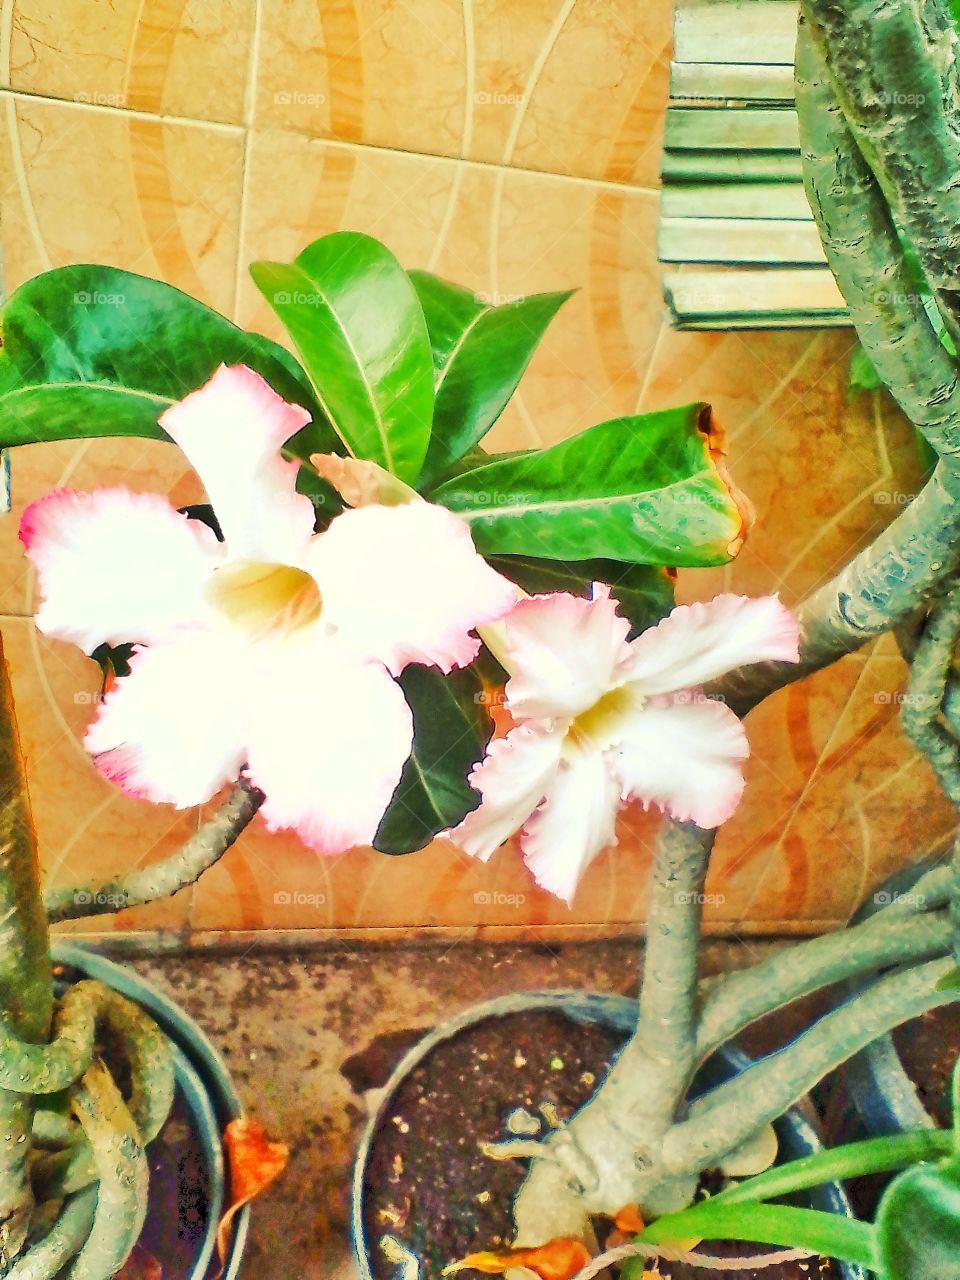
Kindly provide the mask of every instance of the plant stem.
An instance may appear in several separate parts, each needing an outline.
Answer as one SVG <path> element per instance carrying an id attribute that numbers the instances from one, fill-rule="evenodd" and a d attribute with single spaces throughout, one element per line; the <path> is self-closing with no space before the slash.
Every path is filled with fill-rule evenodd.
<path id="1" fill-rule="evenodd" d="M 947 959 L 933 961 L 886 976 L 865 992 L 827 1014 L 785 1048 L 761 1061 L 693 1103 L 688 1118 L 675 1126 L 665 1136 L 662 1155 L 665 1166 L 678 1174 L 709 1167 L 742 1143 L 762 1125 L 777 1118 L 825 1075 L 881 1034 L 927 1010 L 959 998 L 956 990 L 938 990 L 937 984 L 952 968 Z"/>
<path id="2" fill-rule="evenodd" d="M 21 748 L 16 723 L 9 674 L 0 637 L 0 1029 L 20 1042 L 43 1044 L 49 1034 L 53 999 L 47 923 L 40 896 L 38 857 Z M 0 1090 L 0 1257 L 6 1259 L 18 1253 L 25 1239 L 33 1202 L 27 1171 L 33 1103 L 28 1095 Z"/>
<path id="3" fill-rule="evenodd" d="M 880 635 L 913 612 L 941 582 L 954 573 L 960 563 L 960 467 L 942 460 L 922 491 L 885 530 L 834 577 L 801 603 L 796 612 L 800 631 L 800 662 L 796 664 L 765 662 L 739 668 L 710 685 L 707 692 L 721 697 L 741 716 L 775 690 L 822 668 Z"/>
<path id="4" fill-rule="evenodd" d="M 960 371 L 931 326 L 915 276 L 908 266 L 887 202 L 873 173 L 859 149 L 836 99 L 821 52 L 812 38 L 809 23 L 800 22 L 796 55 L 796 97 L 803 154 L 804 182 L 829 265 L 842 290 L 865 352 L 906 415 L 920 429 L 938 454 L 960 454 Z"/>
<path id="5" fill-rule="evenodd" d="M 263 802 L 263 794 L 241 778 L 221 806 L 175 854 L 149 866 L 131 870 L 101 884 L 48 890 L 44 898 L 49 921 L 58 921 L 110 913 L 172 895 L 195 882 L 205 870 L 216 863 L 250 822 Z"/>
<path id="6" fill-rule="evenodd" d="M 602 1089 L 624 1116 L 661 1116 L 668 1121 L 685 1092 L 695 1064 L 697 971 L 704 885 L 715 834 L 690 824 L 664 820 L 658 834 L 649 902 L 637 1029 L 623 1050 Z"/>
<path id="7" fill-rule="evenodd" d="M 697 1061 L 701 1060 L 756 1019 L 799 998 L 835 982 L 906 961 L 916 961 L 948 953 L 953 929 L 945 911 L 934 915 L 913 916 L 887 921 L 875 916 L 861 924 L 784 948 L 750 967 L 731 974 L 711 985 L 703 1003 L 697 1041 Z"/>
<path id="8" fill-rule="evenodd" d="M 851 132 L 876 178 L 895 218 L 914 247 L 946 325 L 956 341 L 960 336 L 960 292 L 957 280 L 957 254 L 960 247 L 960 191 L 956 183 L 960 126 L 960 85 L 957 74 L 957 39 L 947 6 L 939 0 L 802 0 L 802 10 L 825 62 Z"/>

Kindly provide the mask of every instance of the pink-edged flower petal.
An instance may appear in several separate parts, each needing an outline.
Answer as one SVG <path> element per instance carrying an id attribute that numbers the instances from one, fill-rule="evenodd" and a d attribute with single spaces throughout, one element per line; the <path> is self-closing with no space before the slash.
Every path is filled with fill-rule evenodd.
<path id="1" fill-rule="evenodd" d="M 243 708 L 248 680 L 240 654 L 211 633 L 184 633 L 169 643 L 143 648 L 133 655 L 129 674 L 118 680 L 106 696 L 96 719 L 89 727 L 84 742 L 98 769 L 129 795 L 186 808 L 208 801 L 224 783 L 237 777 L 244 758 Z"/>
<path id="2" fill-rule="evenodd" d="M 633 716 L 625 729 L 622 742 L 606 754 L 611 769 L 621 783 L 623 799 L 639 799 L 646 805 L 655 804 L 677 820 L 693 822 L 706 829 L 716 827 L 729 818 L 738 805 L 744 786 L 742 763 L 750 753 L 742 723 L 729 708 L 698 693 L 680 693 L 674 700 L 662 699 Z"/>
<path id="3" fill-rule="evenodd" d="M 469 855 L 486 861 L 501 844 L 522 827 L 545 795 L 559 767 L 563 743 L 563 733 L 522 724 L 489 744 L 485 758 L 471 773 L 468 781 L 481 795 L 481 805 L 465 817 L 458 827 L 445 834 L 451 841 Z"/>
<path id="4" fill-rule="evenodd" d="M 539 885 L 569 905 L 585 869 L 602 850 L 616 844 L 616 818 L 621 802 L 619 782 L 612 775 L 603 756 L 597 752 L 579 752 L 565 759 L 548 789 L 542 804 L 523 829 L 521 847 L 525 863 Z"/>
<path id="5" fill-rule="evenodd" d="M 422 501 L 393 507 L 367 506 L 342 513 L 315 540 L 303 565 L 318 581 L 323 601 L 323 619 L 345 643 L 359 653 L 380 659 L 395 676 L 411 661 L 436 666 L 445 672 L 471 662 L 480 646 L 470 629 L 501 618 L 517 599 L 516 587 L 488 566 L 475 550 L 466 524 L 445 509 Z"/>
<path id="6" fill-rule="evenodd" d="M 593 600 L 562 593 L 530 597 L 517 604 L 505 621 L 506 655 L 512 673 L 505 690 L 511 713 L 518 717 L 573 717 L 595 704 L 606 692 L 622 683 L 621 670 L 631 654 L 625 640 L 631 624 L 616 614 L 616 601 L 611 599 L 608 588 L 597 583 Z"/>
<path id="7" fill-rule="evenodd" d="M 293 828 L 306 845 L 323 853 L 335 854 L 373 839 L 411 750 L 413 733 L 412 716 L 399 687 L 379 663 L 360 663 L 337 643 L 320 641 L 309 630 L 277 647 L 277 658 L 264 670 L 256 691 L 251 690 L 248 774 L 267 797 L 261 811 L 270 829 Z"/>
<path id="8" fill-rule="evenodd" d="M 777 595 L 753 598 L 724 594 L 708 602 L 679 606 L 654 627 L 646 631 L 630 643 L 631 656 L 628 677 L 643 694 L 656 694 L 699 686 L 741 665 L 768 660 L 798 662 L 798 629 L 795 617 L 779 600 Z"/>
<path id="9" fill-rule="evenodd" d="M 280 446 L 311 419 L 302 407 L 286 403 L 258 374 L 244 366 L 220 366 L 205 385 L 165 411 L 158 421 L 180 448 L 202 480 L 232 557 L 297 564 L 311 536 L 314 523 L 314 508 L 309 499 L 294 492 L 298 463 L 281 459 Z"/>
<path id="10" fill-rule="evenodd" d="M 75 643 L 89 653 L 101 643 L 152 642 L 166 640 L 178 629 L 196 622 L 205 612 L 204 589 L 222 553 L 212 532 L 202 523 L 185 518 L 161 497 L 117 488 L 105 488 L 86 493 L 59 488 L 30 505 L 23 514 L 19 531 L 28 557 L 36 568 L 42 602 L 35 618 L 40 631 Z"/>

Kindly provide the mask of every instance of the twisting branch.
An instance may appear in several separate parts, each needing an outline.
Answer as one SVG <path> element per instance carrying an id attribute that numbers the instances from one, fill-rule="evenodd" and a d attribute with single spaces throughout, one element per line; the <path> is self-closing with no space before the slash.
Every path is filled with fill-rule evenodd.
<path id="1" fill-rule="evenodd" d="M 746 969 L 731 974 L 710 985 L 702 1007 L 697 1042 L 697 1060 L 701 1060 L 761 1016 L 835 982 L 876 971 L 906 961 L 917 961 L 947 954 L 951 946 L 952 926 L 946 911 L 932 914 L 888 920 L 876 916 L 864 923 L 799 943 L 778 951 Z"/>
<path id="2" fill-rule="evenodd" d="M 195 882 L 203 872 L 216 863 L 250 822 L 264 801 L 263 794 L 242 778 L 236 784 L 217 812 L 173 855 L 156 863 L 124 873 L 105 883 L 48 890 L 44 900 L 48 918 L 52 922 L 110 913 L 172 895 Z"/>
<path id="3" fill-rule="evenodd" d="M 951 971 L 951 960 L 941 959 L 889 975 L 862 994 L 824 1016 L 783 1050 L 762 1060 L 692 1104 L 688 1118 L 672 1128 L 664 1139 L 662 1155 L 665 1166 L 679 1174 L 709 1167 L 749 1138 L 760 1126 L 777 1118 L 823 1077 L 878 1036 L 917 1015 L 954 999 L 957 993 L 938 989 L 938 983 Z"/>
<path id="4" fill-rule="evenodd" d="M 856 143 L 872 169 L 893 214 L 914 247 L 946 325 L 956 340 L 960 338 L 960 292 L 957 271 L 960 243 L 960 83 L 957 70 L 957 39 L 946 0 L 802 0 L 802 11 L 830 73 L 834 89 Z"/>

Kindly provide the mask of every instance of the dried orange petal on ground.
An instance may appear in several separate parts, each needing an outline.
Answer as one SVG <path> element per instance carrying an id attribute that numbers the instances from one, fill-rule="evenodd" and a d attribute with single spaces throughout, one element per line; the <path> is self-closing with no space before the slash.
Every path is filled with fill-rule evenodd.
<path id="1" fill-rule="evenodd" d="M 570 1280 L 590 1262 L 592 1256 L 580 1239 L 559 1237 L 540 1246 L 529 1248 L 519 1248 L 498 1252 L 481 1252 L 473 1254 L 445 1268 L 443 1274 L 448 1275 L 467 1269 L 472 1269 L 491 1274 L 501 1274 L 511 1268 L 523 1267 L 533 1272 L 543 1280 Z"/>
<path id="2" fill-rule="evenodd" d="M 224 1131 L 223 1142 L 228 1164 L 228 1206 L 220 1220 L 217 1235 L 217 1251 L 222 1265 L 225 1260 L 230 1228 L 233 1218 L 240 1208 L 263 1190 L 280 1175 L 289 1160 L 289 1148 L 285 1143 L 270 1141 L 263 1125 L 252 1117 L 244 1116 L 230 1122 Z"/>

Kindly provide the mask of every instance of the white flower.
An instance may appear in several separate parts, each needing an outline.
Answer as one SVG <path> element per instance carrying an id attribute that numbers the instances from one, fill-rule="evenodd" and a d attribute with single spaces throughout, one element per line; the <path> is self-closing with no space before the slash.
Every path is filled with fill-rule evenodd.
<path id="1" fill-rule="evenodd" d="M 501 617 L 516 599 L 516 589 L 476 555 L 467 526 L 445 509 L 423 502 L 346 511 L 315 535 L 313 504 L 295 491 L 297 463 L 282 460 L 280 446 L 310 419 L 305 410 L 285 402 L 251 369 L 220 367 L 206 385 L 163 413 L 160 424 L 184 452 L 204 483 L 225 540 L 221 543 L 203 523 L 183 517 L 164 498 L 111 487 L 84 494 L 61 489 L 30 505 L 21 522 L 21 537 L 38 574 L 43 601 L 35 619 L 40 630 L 90 651 L 102 643 L 137 642 L 129 673 L 110 690 L 84 740 L 99 769 L 130 794 L 185 807 L 203 804 L 243 769 L 266 796 L 262 812 L 271 828 L 291 827 L 313 848 L 332 853 L 372 840 L 412 746 L 412 715 L 394 678 L 409 663 L 433 664 L 445 671 L 473 660 L 479 645 L 470 628 Z"/>
<path id="2" fill-rule="evenodd" d="M 519 602 L 498 629 L 510 677 L 504 695 L 516 727 L 489 745 L 486 757 L 469 777 L 483 801 L 448 837 L 466 852 L 485 861 L 506 838 L 521 829 L 521 853 L 538 884 L 569 903 L 585 868 L 602 849 L 616 843 L 615 822 L 620 807 L 631 799 L 657 805 L 674 818 L 712 828 L 726 820 L 737 806 L 744 786 L 742 765 L 749 749 L 741 722 L 727 706 L 702 694 L 702 684 L 740 665 L 768 659 L 798 661 L 798 637 L 795 619 L 775 596 L 752 599 L 723 594 L 707 604 L 683 605 L 629 643 L 629 622 L 618 615 L 608 588 L 598 584 L 590 600 L 566 594 L 533 597 Z"/>

